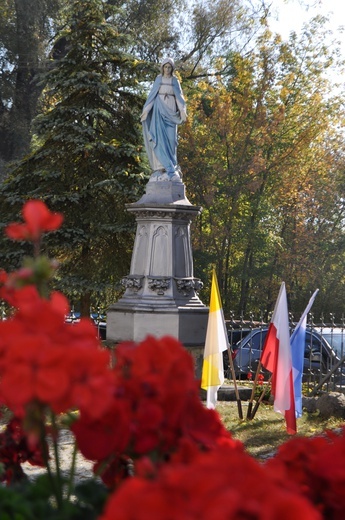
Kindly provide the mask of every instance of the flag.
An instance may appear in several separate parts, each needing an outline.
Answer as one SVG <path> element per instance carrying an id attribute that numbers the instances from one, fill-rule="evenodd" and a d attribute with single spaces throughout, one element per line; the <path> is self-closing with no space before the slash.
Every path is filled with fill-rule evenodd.
<path id="1" fill-rule="evenodd" d="M 217 391 L 224 382 L 224 378 L 223 351 L 227 350 L 228 346 L 228 341 L 219 290 L 215 270 L 213 270 L 210 303 L 208 322 L 206 336 L 202 374 L 201 387 L 207 391 L 207 408 L 215 408 L 217 400 Z"/>
<path id="2" fill-rule="evenodd" d="M 296 417 L 298 418 L 302 416 L 302 378 L 304 366 L 305 337 L 306 333 L 307 316 L 313 304 L 319 289 L 316 290 L 310 299 L 308 304 L 301 317 L 290 339 L 291 347 L 294 388 Z"/>
<path id="3" fill-rule="evenodd" d="M 279 413 L 283 414 L 285 417 L 287 432 L 290 434 L 295 434 L 297 430 L 296 425 L 295 406 L 293 380 L 291 353 L 288 310 L 285 282 L 281 286 L 272 317 L 265 341 L 261 358 L 261 364 L 272 373 L 272 394 L 274 398 L 274 410 Z"/>

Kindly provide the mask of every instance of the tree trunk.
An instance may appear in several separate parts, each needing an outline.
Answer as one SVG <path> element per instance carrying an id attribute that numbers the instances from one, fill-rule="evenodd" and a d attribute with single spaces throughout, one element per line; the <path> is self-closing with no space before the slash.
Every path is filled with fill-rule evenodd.
<path id="1" fill-rule="evenodd" d="M 91 297 L 91 293 L 90 291 L 86 291 L 81 295 L 80 300 L 80 309 L 81 317 L 90 317 Z"/>
<path id="2" fill-rule="evenodd" d="M 17 57 L 14 67 L 15 80 L 13 85 L 12 102 L 10 107 L 3 105 L 0 114 L 0 159 L 6 162 L 21 158 L 28 152 L 31 139 L 31 126 L 32 120 L 36 115 L 37 102 L 42 88 L 37 85 L 35 78 L 43 62 L 41 52 L 42 46 L 40 28 L 42 14 L 37 8 L 37 2 L 30 0 L 15 0 L 16 24 L 15 39 L 13 43 Z"/>

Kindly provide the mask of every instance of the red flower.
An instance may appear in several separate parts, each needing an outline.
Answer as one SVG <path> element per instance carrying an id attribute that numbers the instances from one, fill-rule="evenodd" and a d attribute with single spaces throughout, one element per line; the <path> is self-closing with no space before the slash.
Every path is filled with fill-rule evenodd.
<path id="1" fill-rule="evenodd" d="M 26 286 L 21 289 L 16 289 L 10 284 L 6 284 L 0 287 L 0 298 L 8 302 L 12 307 L 19 308 L 19 306 L 23 306 L 27 305 L 30 307 L 35 299 L 38 295 L 37 289 L 34 285 L 30 285 Z"/>
<path id="2" fill-rule="evenodd" d="M 110 457 L 118 456 L 128 450 L 128 445 L 130 440 L 131 414 L 129 409 L 127 403 L 121 400 L 114 399 L 113 403 L 103 415 L 96 420 L 89 417 L 88 412 L 84 410 L 79 420 L 72 424 L 71 428 L 76 437 L 79 448 L 81 452 L 87 459 L 97 461 L 102 461 Z"/>
<path id="3" fill-rule="evenodd" d="M 285 489 L 285 487 L 277 484 L 265 470 L 248 455 L 241 451 L 222 447 L 203 454 L 199 453 L 187 464 L 171 463 L 162 467 L 155 478 L 148 480 L 138 477 L 127 479 L 109 499 L 100 520 L 128 520 L 132 518 L 139 520 L 148 519 L 197 520 L 241 520 L 245 518 L 256 520 L 303 518 L 303 520 L 321 520 L 320 514 L 306 499 Z"/>
<path id="4" fill-rule="evenodd" d="M 63 219 L 63 215 L 59 213 L 55 213 L 51 212 L 43 201 L 37 200 L 31 200 L 24 204 L 22 212 L 25 223 L 13 223 L 8 225 L 5 231 L 8 237 L 14 240 L 27 240 L 35 242 L 41 238 L 42 233 L 55 230 L 61 226 Z"/>
<path id="5" fill-rule="evenodd" d="M 329 432 L 327 435 L 310 438 L 295 438 L 283 444 L 279 449 L 277 455 L 266 463 L 266 469 L 279 484 L 283 485 L 295 493 L 299 493 L 309 499 L 322 513 L 324 518 L 331 518 L 335 520 L 340 520 L 344 517 L 345 501 L 343 490 L 345 486 L 345 428 L 343 428 L 342 435 L 336 435 Z"/>
<path id="6" fill-rule="evenodd" d="M 21 464 L 27 461 L 33 465 L 44 466 L 44 463 L 40 447 L 38 443 L 28 439 L 22 427 L 21 421 L 17 418 L 12 418 L 7 425 L 4 431 L 0 433 L 0 461 L 4 467 L 4 471 L 0 477 L 0 481 L 4 481 L 8 484 L 11 484 L 25 477 Z"/>
<path id="7" fill-rule="evenodd" d="M 64 412 L 72 408 L 86 409 L 91 417 L 96 418 L 107 410 L 111 403 L 114 388 L 113 377 L 109 367 L 109 353 L 100 348 L 99 342 L 96 337 L 94 326 L 90 320 L 83 320 L 72 326 L 64 322 L 67 305 L 66 299 L 59 293 L 53 293 L 50 300 L 40 298 L 34 287 L 29 286 L 21 291 L 16 291 L 19 309 L 13 317 L 0 323 L 0 394 L 3 402 L 18 415 L 23 415 L 27 406 L 34 400 L 49 407 L 56 413 Z M 28 290 L 32 299 L 26 299 Z"/>
<path id="8" fill-rule="evenodd" d="M 103 482 L 110 488 L 120 484 L 125 479 L 131 475 L 132 465 L 131 461 L 127 458 L 123 456 L 112 456 L 109 461 L 109 462 L 105 467 L 103 462 L 94 464 L 94 472 L 97 476 L 101 472 Z"/>
<path id="9" fill-rule="evenodd" d="M 8 279 L 8 275 L 7 272 L 2 269 L 0 269 L 0 286 L 6 283 Z"/>
<path id="10" fill-rule="evenodd" d="M 115 388 L 111 407 L 95 419 L 91 417 L 89 412 L 85 407 L 80 418 L 72 427 L 81 451 L 85 457 L 98 461 L 97 468 L 108 468 L 102 477 L 109 484 L 110 475 L 114 475 L 113 485 L 117 483 L 116 468 L 122 472 L 124 468 L 112 462 L 114 456 L 116 461 L 121 455 L 136 461 L 145 456 L 152 457 L 156 465 L 164 464 L 182 446 L 188 445 L 204 450 L 209 450 L 221 445 L 237 446 L 222 424 L 219 415 L 213 410 L 209 410 L 202 404 L 199 394 L 199 385 L 194 376 L 194 367 L 192 358 L 185 348 L 174 338 L 166 337 L 159 339 L 149 337 L 140 344 L 124 343 L 116 347 L 116 363 L 113 371 Z"/>

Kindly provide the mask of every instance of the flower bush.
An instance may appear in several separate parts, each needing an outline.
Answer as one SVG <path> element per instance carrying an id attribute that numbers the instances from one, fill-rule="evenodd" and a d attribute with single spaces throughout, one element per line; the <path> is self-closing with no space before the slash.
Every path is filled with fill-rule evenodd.
<path id="1" fill-rule="evenodd" d="M 219 446 L 205 453 L 195 451 L 193 455 L 188 457 L 185 453 L 161 467 L 155 476 L 148 479 L 146 475 L 133 477 L 125 482 L 118 491 L 110 497 L 101 520 L 127 520 L 131 518 L 138 520 L 150 519 L 209 520 L 270 519 L 289 520 L 297 518 L 308 520 L 321 518 L 318 512 L 300 494 L 287 490 L 273 479 L 263 468 L 240 449 L 234 449 L 228 446 Z"/>
<path id="2" fill-rule="evenodd" d="M 33 243 L 34 257 L 25 261 L 23 267 L 14 273 L 0 272 L 0 295 L 13 309 L 12 315 L 0 324 L 0 399 L 8 420 L 0 434 L 0 478 L 4 484 L 0 488 L 0 518 L 48 520 L 52 519 L 149 520 L 230 519 L 302 519 L 340 518 L 345 505 L 342 492 L 345 482 L 345 435 L 329 435 L 323 438 L 290 440 L 267 465 L 261 465 L 245 453 L 242 444 L 234 440 L 224 427 L 217 412 L 205 408 L 199 397 L 199 382 L 195 380 L 193 360 L 184 347 L 173 337 L 156 338 L 148 337 L 139 344 L 127 342 L 116 346 L 114 367 L 108 351 L 99 344 L 93 323 L 85 318 L 71 325 L 64 320 L 70 308 L 63 294 L 50 291 L 49 284 L 57 265 L 39 252 L 44 233 L 57 230 L 63 221 L 62 215 L 53 213 L 40 201 L 28 201 L 23 208 L 23 223 L 12 223 L 5 231 L 12 240 L 28 240 Z M 62 428 L 68 428 L 74 436 L 75 446 L 68 477 L 61 475 L 59 460 L 59 439 Z M 93 463 L 95 478 L 82 484 L 73 482 L 77 449 Z M 33 481 L 28 480 L 22 468 L 23 462 L 45 467 L 47 472 Z M 328 468 L 331 456 L 334 463 Z"/>
<path id="3" fill-rule="evenodd" d="M 276 482 L 294 493 L 298 493 L 304 496 L 322 513 L 322 518 L 340 520 L 344 518 L 345 504 L 345 497 L 343 491 L 345 487 L 345 426 L 340 435 L 330 432 L 323 436 L 311 438 L 295 438 L 281 446 L 276 456 L 266 463 L 266 469 L 272 476 Z"/>

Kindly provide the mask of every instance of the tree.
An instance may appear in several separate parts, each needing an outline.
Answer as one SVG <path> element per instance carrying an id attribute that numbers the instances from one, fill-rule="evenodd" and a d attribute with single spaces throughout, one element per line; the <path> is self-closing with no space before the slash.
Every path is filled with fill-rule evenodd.
<path id="1" fill-rule="evenodd" d="M 203 257 L 205 250 L 208 261 L 216 265 L 218 278 L 227 311 L 269 310 L 273 307 L 281 280 L 285 280 L 293 304 L 300 306 L 317 279 L 316 251 L 328 249 L 327 244 L 331 245 L 336 234 L 328 235 L 325 226 L 333 211 L 341 212 L 343 192 L 339 167 L 342 163 L 344 146 L 339 128 L 341 99 L 331 95 L 331 86 L 325 77 L 325 71 L 333 64 L 334 54 L 325 48 L 320 30 L 320 19 L 307 28 L 299 41 L 294 34 L 288 43 L 265 31 L 257 41 L 256 49 L 245 56 L 233 52 L 226 67 L 233 73 L 227 77 L 219 75 L 213 82 L 199 81 L 196 88 L 189 93 L 189 122 L 182 131 L 180 142 L 181 161 L 190 198 L 205 207 L 195 237 L 197 258 Z M 319 220 L 307 216 L 313 204 L 317 204 Z M 338 151 L 338 161 L 336 164 L 329 145 L 330 139 Z M 337 219 L 338 245 L 342 234 L 340 214 Z M 337 194 L 330 203 L 327 197 L 331 192 Z M 325 233 L 320 234 L 321 220 Z M 218 68 L 224 69 L 222 61 Z"/>
<path id="2" fill-rule="evenodd" d="M 115 0 L 109 0 L 109 4 L 119 7 L 123 7 L 118 13 L 116 21 L 121 31 L 125 33 L 130 33 L 134 36 L 130 50 L 134 54 L 141 60 L 151 63 L 157 62 L 165 53 L 175 55 L 178 48 L 181 35 L 181 30 L 177 21 L 179 12 L 185 12 L 186 8 L 186 0 L 130 0 L 126 2 Z"/>
<path id="3" fill-rule="evenodd" d="M 180 22 L 184 30 L 184 44 L 179 53 L 180 59 L 186 78 L 211 77 L 216 74 L 224 76 L 231 74 L 231 62 L 226 58 L 234 52 L 246 47 L 257 27 L 262 13 L 261 8 L 257 11 L 253 8 L 249 15 L 249 10 L 244 7 L 244 2 L 236 0 L 216 0 L 212 2 L 194 1 L 189 16 L 184 16 Z M 223 65 L 220 69 L 219 65 L 221 58 Z"/>
<path id="4" fill-rule="evenodd" d="M 124 238 L 130 226 L 123 204 L 135 199 L 138 173 L 145 171 L 145 158 L 141 158 L 141 135 L 137 125 L 138 117 L 140 84 L 150 81 L 163 54 L 173 52 L 180 63 L 184 62 L 186 70 L 194 70 L 193 61 L 197 55 L 198 71 L 213 60 L 200 63 L 207 52 L 210 56 L 223 36 L 233 25 L 235 18 L 227 14 L 222 20 L 219 14 L 223 4 L 217 1 L 213 18 L 218 23 L 215 32 L 202 13 L 203 6 L 198 1 L 193 7 L 192 23 L 197 27 L 193 34 L 203 35 L 195 46 L 189 42 L 188 56 L 179 48 L 184 45 L 180 25 L 183 0 L 176 3 L 171 0 L 130 1 L 125 3 L 115 0 L 97 3 L 103 18 L 94 17 L 94 3 L 73 2 L 71 8 L 67 0 L 43 1 L 32 10 L 32 21 L 26 42 L 36 36 L 38 25 L 51 29 L 41 33 L 32 58 L 40 67 L 30 67 L 31 73 L 23 84 L 28 88 L 35 87 L 35 103 L 23 105 L 21 120 L 26 121 L 24 132 L 25 145 L 12 154 L 6 156 L 5 161 L 21 157 L 27 150 L 33 134 L 32 151 L 12 173 L 2 190 L 1 212 L 3 224 L 16 217 L 21 204 L 27 197 L 43 197 L 52 207 L 65 213 L 67 226 L 62 235 L 51 237 L 49 246 L 54 254 L 65 261 L 61 270 L 61 285 L 65 291 L 88 295 L 109 285 L 108 281 L 117 281 L 129 260 L 129 242 Z M 22 3 L 2 0 L 6 10 L 6 19 L 15 27 L 22 13 Z M 2 248 L 3 265 L 13 266 L 16 262 L 16 255 L 7 245 Z M 121 253 L 121 261 L 116 269 L 111 270 L 110 265 L 114 257 L 115 237 L 118 242 L 118 249 Z M 19 66 L 15 60 L 15 51 L 11 52 L 11 42 L 3 40 L 4 54 L 13 56 L 14 71 Z M 94 201 L 96 197 L 103 216 L 96 225 L 94 217 Z M 46 43 L 46 38 L 58 24 L 62 28 L 53 42 Z M 32 120 L 38 109 L 42 112 L 35 122 L 34 133 L 32 133 Z M 8 93 L 8 107 L 13 106 L 14 90 Z M 151 62 L 136 61 L 129 55 L 134 52 L 140 58 Z M 47 17 L 48 7 L 53 6 L 51 19 Z M 72 274 L 76 265 L 80 271 L 78 275 Z M 207 6 L 207 14 L 213 14 L 212 8 Z M 92 246 L 86 237 L 93 236 Z M 93 46 L 98 37 L 101 45 Z M 26 252 L 24 244 L 19 253 Z M 43 88 L 45 94 L 38 98 Z M 48 70 L 48 74 L 36 74 Z M 95 271 L 100 273 L 97 279 Z"/>
<path id="5" fill-rule="evenodd" d="M 81 311 L 88 315 L 91 299 L 115 284 L 128 268 L 133 237 L 133 223 L 125 210 L 125 204 L 139 198 L 143 177 L 141 135 L 139 116 L 143 101 L 137 90 L 140 77 L 140 63 L 125 51 L 130 43 L 124 34 L 119 33 L 110 15 L 110 7 L 100 0 L 73 0 L 68 8 L 68 22 L 59 37 L 66 40 L 66 55 L 52 64 L 51 69 L 43 79 L 46 84 L 42 101 L 43 112 L 36 120 L 37 146 L 16 168 L 2 188 L 2 209 L 7 219 L 13 218 L 13 210 L 18 211 L 23 201 L 29 198 L 42 198 L 52 210 L 65 214 L 65 223 L 61 231 L 53 235 L 47 245 L 50 251 L 61 263 L 59 274 L 59 287 L 74 300 L 80 298 Z"/>
<path id="6" fill-rule="evenodd" d="M 0 88 L 0 176 L 4 176 L 4 165 L 12 160 L 20 158 L 29 150 L 31 138 L 31 123 L 36 114 L 37 103 L 41 92 L 41 88 L 36 81 L 37 74 L 45 70 L 45 60 L 49 35 L 51 35 L 52 19 L 58 8 L 58 0 L 0 0 L 0 61 L 1 65 Z"/>

